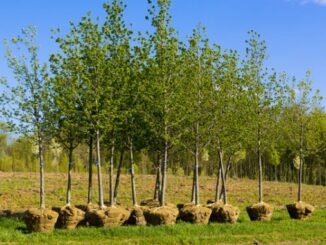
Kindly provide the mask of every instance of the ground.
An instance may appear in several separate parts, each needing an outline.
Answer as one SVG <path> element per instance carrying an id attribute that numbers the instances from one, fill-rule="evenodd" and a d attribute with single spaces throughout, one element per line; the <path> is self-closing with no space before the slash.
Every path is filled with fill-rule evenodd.
<path id="1" fill-rule="evenodd" d="M 273 205 L 276 209 L 271 222 L 250 222 L 245 210 L 246 206 L 257 202 L 257 181 L 244 179 L 231 179 L 228 183 L 228 190 L 230 194 L 229 203 L 240 207 L 241 212 L 238 224 L 232 225 L 219 224 L 199 225 L 193 225 L 180 222 L 174 226 L 152 227 L 123 227 L 107 229 L 101 228 L 79 228 L 73 231 L 57 230 L 50 234 L 25 234 L 25 225 L 20 220 L 0 218 L 0 243 L 50 243 L 55 244 L 65 242 L 69 243 L 92 244 L 104 243 L 117 244 L 245 244 L 261 243 L 266 244 L 326 244 L 326 187 L 303 185 L 303 200 L 317 207 L 316 211 L 310 219 L 305 221 L 296 221 L 289 218 L 284 205 L 293 202 L 296 198 L 297 187 L 295 183 L 264 182 L 264 201 Z M 21 211 L 29 207 L 38 207 L 38 173 L 0 173 L 0 210 L 7 209 Z M 66 174 L 46 174 L 46 206 L 64 206 L 65 200 Z M 167 190 L 167 201 L 174 204 L 189 202 L 191 189 L 191 177 L 183 177 L 169 176 Z M 84 204 L 87 199 L 87 174 L 73 174 L 72 204 Z M 152 198 L 155 176 L 144 176 L 138 175 L 136 179 L 138 200 Z M 202 203 L 214 198 L 215 179 L 211 177 L 200 177 L 200 199 Z M 127 206 L 131 206 L 130 189 L 130 183 L 129 176 L 123 175 L 121 182 L 121 188 L 118 201 Z M 104 174 L 105 196 L 108 200 L 108 178 Z M 94 174 L 94 203 L 97 197 L 96 179 Z"/>

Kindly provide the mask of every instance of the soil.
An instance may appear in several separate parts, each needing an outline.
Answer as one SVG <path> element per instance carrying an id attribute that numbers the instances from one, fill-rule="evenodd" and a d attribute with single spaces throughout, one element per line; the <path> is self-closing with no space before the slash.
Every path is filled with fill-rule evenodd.
<path id="1" fill-rule="evenodd" d="M 181 220 L 195 224 L 208 224 L 212 211 L 211 209 L 204 206 L 196 205 L 192 204 L 192 205 L 187 204 L 189 205 L 184 205 L 180 210 L 180 218 Z"/>
<path id="2" fill-rule="evenodd" d="M 313 206 L 307 203 L 301 202 L 297 202 L 290 204 L 286 205 L 287 209 L 289 214 L 292 219 L 299 219 L 303 220 L 309 218 L 314 211 L 315 209 Z"/>
<path id="3" fill-rule="evenodd" d="M 270 205 L 266 203 L 262 202 L 263 203 L 258 203 L 250 206 L 246 208 L 248 214 L 251 221 L 270 221 L 272 217 L 273 209 L 274 208 Z"/>
<path id="4" fill-rule="evenodd" d="M 147 224 L 152 225 L 171 225 L 176 223 L 176 220 L 178 216 L 179 212 L 177 208 L 170 206 L 162 206 L 164 207 L 147 208 L 143 209 L 144 214 Z"/>
<path id="5" fill-rule="evenodd" d="M 51 232 L 54 228 L 59 215 L 58 213 L 50 209 L 40 208 L 29 208 L 25 213 L 23 219 L 26 225 L 29 232 Z"/>

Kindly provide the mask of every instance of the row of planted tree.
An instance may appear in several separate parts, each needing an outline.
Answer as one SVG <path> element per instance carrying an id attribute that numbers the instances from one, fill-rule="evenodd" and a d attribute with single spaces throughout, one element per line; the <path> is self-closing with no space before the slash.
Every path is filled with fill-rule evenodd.
<path id="1" fill-rule="evenodd" d="M 122 1 L 114 0 L 103 5 L 107 17 L 102 22 L 88 14 L 77 23 L 71 22 L 69 32 L 62 35 L 59 29 L 53 30 L 53 37 L 58 46 L 58 51 L 50 56 L 49 62 L 39 64 L 35 27 L 24 28 L 21 35 L 8 41 L 6 57 L 16 82 L 3 81 L 4 89 L 1 99 L 2 114 L 10 128 L 35 140 L 40 164 L 40 208 L 27 211 L 26 220 L 29 228 L 39 223 L 43 227 L 49 225 L 43 221 L 55 220 L 56 215 L 50 210 L 45 209 L 44 182 L 44 145 L 53 139 L 68 151 L 68 172 L 66 206 L 59 211 L 64 219 L 76 216 L 71 204 L 71 186 L 73 163 L 73 153 L 78 145 L 87 143 L 89 147 L 89 179 L 88 204 L 92 204 L 92 168 L 94 147 L 98 179 L 98 209 L 83 207 L 88 216 L 105 223 L 115 218 L 115 211 L 121 213 L 115 205 L 113 182 L 113 167 L 117 150 L 122 158 L 127 151 L 132 186 L 131 190 L 133 205 L 137 207 L 134 172 L 134 151 L 146 150 L 157 155 L 157 176 L 156 187 L 158 207 L 142 210 L 148 223 L 154 222 L 165 223 L 165 216 L 175 220 L 179 212 L 176 208 L 166 205 L 165 195 L 169 153 L 178 149 L 192 156 L 194 164 L 193 168 L 192 205 L 180 206 L 180 217 L 210 217 L 212 209 L 200 206 L 199 193 L 199 170 L 200 160 L 208 156 L 218 163 L 216 202 L 223 196 L 224 206 L 215 210 L 223 210 L 225 218 L 239 213 L 227 203 L 227 190 L 226 175 L 233 156 L 245 149 L 255 152 L 259 171 L 259 204 L 247 209 L 252 213 L 270 213 L 271 208 L 263 202 L 262 173 L 264 152 L 269 151 L 277 159 L 277 139 L 285 137 L 290 150 L 295 153 L 293 159 L 298 165 L 298 203 L 293 205 L 297 217 L 311 213 L 312 207 L 301 202 L 301 189 L 303 162 L 309 151 L 315 151 L 325 157 L 325 140 L 321 125 L 326 115 L 318 106 L 321 99 L 317 92 L 313 94 L 309 72 L 304 80 L 298 82 L 284 74 L 265 68 L 266 52 L 265 42 L 255 31 L 250 31 L 245 58 L 241 58 L 236 50 L 224 50 L 217 44 L 212 44 L 205 35 L 205 29 L 199 25 L 185 43 L 181 41 L 171 26 L 170 0 L 149 1 L 148 17 L 151 21 L 153 31 L 135 35 L 124 20 L 125 5 Z M 109 209 L 104 205 L 101 170 L 104 145 L 109 157 Z M 116 179 L 119 182 L 120 170 L 119 166 Z"/>

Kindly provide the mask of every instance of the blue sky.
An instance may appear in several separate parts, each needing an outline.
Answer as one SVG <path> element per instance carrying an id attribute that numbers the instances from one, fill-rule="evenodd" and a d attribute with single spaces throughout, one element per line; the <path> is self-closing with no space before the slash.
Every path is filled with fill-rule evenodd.
<path id="1" fill-rule="evenodd" d="M 269 58 L 267 64 L 271 67 L 275 67 L 279 72 L 284 70 L 291 75 L 295 75 L 298 79 L 303 78 L 307 68 L 311 69 L 315 89 L 320 88 L 322 96 L 326 97 L 326 0 L 172 0 L 172 5 L 173 25 L 179 32 L 179 36 L 184 39 L 190 34 L 192 30 L 199 22 L 207 28 L 209 38 L 214 42 L 218 42 L 223 48 L 234 48 L 243 53 L 248 30 L 253 29 L 259 32 L 267 42 Z M 0 41 L 18 34 L 22 28 L 30 24 L 34 25 L 38 28 L 41 57 L 45 61 L 51 52 L 55 51 L 56 47 L 51 38 L 50 29 L 58 27 L 67 31 L 69 20 L 78 21 L 88 10 L 97 16 L 104 16 L 101 6 L 104 1 L 100 0 L 2 0 L 0 4 Z M 147 0 L 125 0 L 128 6 L 126 14 L 126 21 L 133 23 L 134 30 L 143 31 L 149 28 L 150 24 L 145 18 L 147 6 Z M 4 58 L 4 48 L 1 41 L 0 50 L 0 76 L 11 77 Z M 326 98 L 322 104 L 326 108 Z"/>

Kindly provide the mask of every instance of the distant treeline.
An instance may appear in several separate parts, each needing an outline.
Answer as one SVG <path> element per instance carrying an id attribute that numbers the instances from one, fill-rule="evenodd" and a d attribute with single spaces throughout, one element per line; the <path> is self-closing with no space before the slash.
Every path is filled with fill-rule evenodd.
<path id="1" fill-rule="evenodd" d="M 25 137 L 14 139 L 7 143 L 8 135 L 2 131 L 0 138 L 0 171 L 7 172 L 39 172 L 39 164 L 37 156 L 37 150 L 30 140 Z M 294 156 L 290 149 L 279 147 L 279 156 L 280 162 L 274 164 L 270 153 L 264 154 L 264 179 L 272 181 L 297 182 L 297 167 L 293 160 Z M 322 185 L 326 186 L 326 155 L 325 150 L 319 154 L 312 154 L 306 157 L 304 168 L 304 183 L 318 185 Z M 229 172 L 230 177 L 235 178 L 245 178 L 256 179 L 258 175 L 257 162 L 255 154 L 249 151 L 242 150 L 232 162 Z M 68 159 L 67 152 L 57 143 L 53 142 L 47 145 L 45 150 L 46 172 L 55 172 L 66 173 L 68 169 L 67 163 Z M 185 153 L 176 152 L 171 155 L 171 161 L 167 173 L 179 176 L 193 176 L 193 163 L 191 158 L 187 158 Z M 135 174 L 156 174 L 155 160 L 152 153 L 145 151 L 135 153 Z M 73 171 L 79 173 L 84 173 L 88 172 L 88 145 L 79 145 L 74 153 L 74 160 Z M 215 176 L 217 173 L 218 163 L 204 156 L 203 157 L 199 171 L 200 175 Z M 128 174 L 129 165 L 128 154 L 125 153 L 122 169 L 122 174 Z M 118 163 L 116 160 L 114 168 L 117 169 Z M 117 155 L 116 159 L 121 156 Z M 108 159 L 109 155 L 104 158 Z"/>

